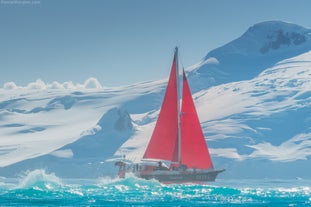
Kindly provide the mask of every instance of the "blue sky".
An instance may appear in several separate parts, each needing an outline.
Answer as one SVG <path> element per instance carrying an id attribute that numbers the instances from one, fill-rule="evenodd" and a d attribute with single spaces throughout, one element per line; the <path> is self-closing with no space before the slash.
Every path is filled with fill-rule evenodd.
<path id="1" fill-rule="evenodd" d="M 311 29 L 311 1 L 307 0 L 158 0 L 25 0 L 0 0 L 0 73 L 0 87 L 6 82 L 13 81 L 19 85 L 25 85 L 30 82 L 40 79 L 46 82 L 58 81 L 59 82 L 70 81 L 82 83 L 89 77 L 96 77 L 103 86 L 116 86 L 164 78 L 168 75 L 175 45 L 180 47 L 180 57 L 181 65 L 185 67 L 195 64 L 199 61 L 210 51 L 227 43 L 240 36 L 251 26 L 262 21 L 273 20 L 280 20 L 295 23 Z M 26 1 L 33 3 L 27 5 Z"/>

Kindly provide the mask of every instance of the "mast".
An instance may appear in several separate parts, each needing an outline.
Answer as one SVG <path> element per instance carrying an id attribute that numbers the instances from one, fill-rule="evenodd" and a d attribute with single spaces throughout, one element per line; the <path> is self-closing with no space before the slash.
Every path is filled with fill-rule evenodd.
<path id="1" fill-rule="evenodd" d="M 178 47 L 175 48 L 176 67 L 176 80 L 177 100 L 177 107 L 178 115 L 177 113 L 178 125 L 177 139 L 178 143 L 178 164 L 181 164 L 181 122 L 180 99 L 180 88 L 179 73 L 178 56 Z"/>

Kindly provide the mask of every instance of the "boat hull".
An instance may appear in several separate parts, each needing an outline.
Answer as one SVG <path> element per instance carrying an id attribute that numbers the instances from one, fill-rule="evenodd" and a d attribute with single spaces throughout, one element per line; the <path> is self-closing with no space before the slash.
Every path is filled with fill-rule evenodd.
<path id="1" fill-rule="evenodd" d="M 184 183 L 209 182 L 214 182 L 218 174 L 224 171 L 225 170 L 219 170 L 192 172 L 169 171 L 160 170 L 156 171 L 145 174 L 141 173 L 134 174 L 138 177 L 149 180 L 152 179 L 158 180 L 159 182 L 166 183 Z"/>

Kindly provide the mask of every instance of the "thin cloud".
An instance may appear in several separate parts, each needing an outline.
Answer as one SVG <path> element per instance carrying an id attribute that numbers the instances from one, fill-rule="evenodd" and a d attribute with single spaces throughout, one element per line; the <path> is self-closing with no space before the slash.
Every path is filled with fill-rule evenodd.
<path id="1" fill-rule="evenodd" d="M 18 86 L 13 82 L 6 82 L 3 86 L 4 89 L 9 90 L 13 90 L 18 88 Z"/>
<path id="2" fill-rule="evenodd" d="M 46 83 L 40 79 L 37 80 L 33 82 L 31 82 L 25 86 L 19 86 L 14 82 L 8 82 L 4 83 L 3 88 L 3 89 L 8 90 L 16 90 L 20 89 L 33 90 L 44 90 L 49 89 L 62 90 L 66 89 L 70 90 L 81 89 L 101 89 L 103 88 L 99 81 L 96 78 L 92 77 L 88 79 L 82 84 L 76 83 L 76 84 L 71 81 L 64 82 L 62 83 L 55 81 L 51 83 Z"/>

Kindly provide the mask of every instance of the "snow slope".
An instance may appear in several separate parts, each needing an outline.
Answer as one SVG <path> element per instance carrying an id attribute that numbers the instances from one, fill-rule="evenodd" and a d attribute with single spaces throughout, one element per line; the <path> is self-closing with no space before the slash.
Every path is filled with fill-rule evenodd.
<path id="1" fill-rule="evenodd" d="M 187 70 L 190 85 L 207 141 L 216 168 L 227 168 L 226 172 L 220 176 L 227 178 L 277 178 L 310 177 L 311 163 L 311 57 L 310 30 L 288 23 L 271 21 L 256 24 L 238 39 L 212 51 L 199 63 Z M 153 129 L 164 94 L 166 80 L 142 83 L 114 88 L 104 88 L 94 78 L 86 84 L 54 84 L 37 83 L 30 84 L 26 87 L 19 87 L 12 83 L 7 84 L 0 92 L 0 176 L 14 176 L 24 170 L 44 168 L 62 177 L 95 177 L 114 174 L 116 170 L 110 160 L 126 155 L 127 159 L 138 162 L 142 156 Z"/>
<path id="2" fill-rule="evenodd" d="M 35 168 L 37 162 L 32 159 L 49 154 L 56 157 L 69 158 L 75 157 L 74 153 L 78 145 L 85 145 L 86 154 L 92 152 L 89 146 L 95 146 L 91 140 L 86 146 L 87 137 L 100 138 L 110 136 L 114 137 L 118 131 L 122 131 L 122 127 L 112 127 L 110 123 L 118 113 L 108 114 L 114 109 L 119 107 L 130 110 L 143 98 L 146 106 L 138 107 L 135 111 L 147 110 L 158 102 L 157 108 L 161 103 L 161 98 L 164 88 L 165 81 L 158 81 L 151 83 L 142 83 L 135 85 L 116 88 L 87 89 L 83 88 L 77 89 L 31 89 L 20 88 L 7 90 L 2 88 L 1 92 L 0 103 L 1 108 L 0 117 L 0 166 L 5 167 L 21 161 L 31 159 Z M 102 161 L 113 155 L 117 148 L 107 153 L 104 149 L 97 148 L 99 154 L 103 154 Z M 76 146 L 71 149 L 63 150 L 64 146 L 74 142 Z M 123 110 L 119 110 L 122 116 L 126 116 L 127 112 Z M 131 134 L 131 132 L 127 132 L 125 138 Z M 116 144 L 112 140 L 109 145 Z M 149 95 L 153 99 L 148 99 Z"/>

